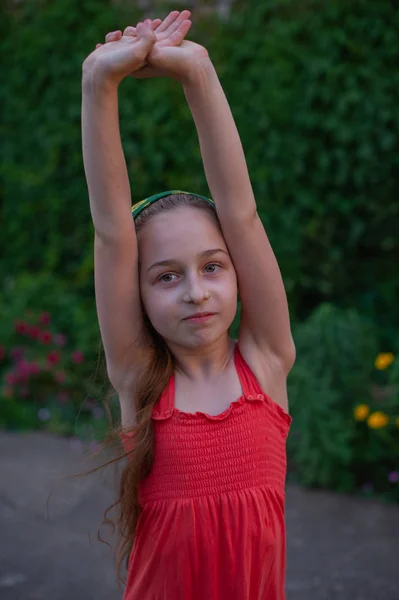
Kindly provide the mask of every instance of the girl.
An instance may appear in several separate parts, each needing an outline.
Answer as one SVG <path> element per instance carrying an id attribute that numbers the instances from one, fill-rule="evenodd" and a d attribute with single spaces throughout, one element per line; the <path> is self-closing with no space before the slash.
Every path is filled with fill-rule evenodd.
<path id="1" fill-rule="evenodd" d="M 129 459 L 121 476 L 119 504 L 120 557 L 129 556 L 125 600 L 284 600 L 285 561 L 284 490 L 286 464 L 285 445 L 291 419 L 288 414 L 286 380 L 295 356 L 285 292 L 279 269 L 257 211 L 240 140 L 228 104 L 208 53 L 203 47 L 184 39 L 191 25 L 189 11 L 174 11 L 164 20 L 148 21 L 109 35 L 83 63 L 82 124 L 84 162 L 95 234 L 95 287 L 98 316 L 109 376 L 120 400 L 123 442 Z M 204 167 L 213 200 L 192 193 L 171 191 L 158 194 L 135 205 L 132 219 L 129 181 L 119 133 L 117 92 L 119 84 L 128 74 L 139 78 L 168 76 L 182 84 L 197 130 Z M 238 340 L 229 339 L 228 331 L 236 312 L 238 290 L 243 303 Z"/>

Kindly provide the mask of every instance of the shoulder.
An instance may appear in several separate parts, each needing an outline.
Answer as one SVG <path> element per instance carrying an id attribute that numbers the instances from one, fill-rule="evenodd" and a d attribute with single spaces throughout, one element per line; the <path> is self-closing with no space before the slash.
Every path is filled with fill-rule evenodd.
<path id="1" fill-rule="evenodd" d="M 266 347 L 260 348 L 250 334 L 240 331 L 237 339 L 238 347 L 243 358 L 257 379 L 262 390 L 277 404 L 288 413 L 287 378 L 293 364 L 272 352 Z"/>

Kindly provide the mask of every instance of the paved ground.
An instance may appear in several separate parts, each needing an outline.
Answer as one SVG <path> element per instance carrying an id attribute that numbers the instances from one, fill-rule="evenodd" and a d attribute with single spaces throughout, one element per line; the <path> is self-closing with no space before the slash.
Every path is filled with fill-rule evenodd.
<path id="1" fill-rule="evenodd" d="M 0 432 L 0 598 L 4 600 L 121 600 L 123 590 L 116 583 L 112 550 L 96 540 L 96 530 L 104 509 L 111 503 L 113 482 L 112 471 L 66 481 L 57 487 L 53 487 L 61 478 L 90 468 L 76 442 L 38 433 L 18 435 Z M 288 548 L 287 600 L 399 600 L 399 507 L 319 492 L 311 492 L 289 486 L 287 492 L 287 526 Z M 46 500 L 52 489 L 48 517 L 46 510 Z"/>

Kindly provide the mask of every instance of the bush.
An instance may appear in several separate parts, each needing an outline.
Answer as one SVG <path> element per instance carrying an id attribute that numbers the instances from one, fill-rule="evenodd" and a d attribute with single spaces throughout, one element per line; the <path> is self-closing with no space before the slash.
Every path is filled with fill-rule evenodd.
<path id="1" fill-rule="evenodd" d="M 390 353 L 378 354 L 378 342 L 376 333 L 370 322 L 352 311 L 341 310 L 329 305 L 321 305 L 307 321 L 296 328 L 295 337 L 298 359 L 289 379 L 290 408 L 293 418 L 291 433 L 288 440 L 288 448 L 290 471 L 302 483 L 309 486 L 325 487 L 347 492 L 359 490 L 365 493 L 375 492 L 399 501 L 398 471 L 399 457 L 399 388 L 393 374 L 397 373 L 397 365 L 391 364 L 395 356 Z"/>
<path id="2" fill-rule="evenodd" d="M 107 380 L 104 374 L 104 365 L 99 367 L 95 351 L 99 344 L 99 333 L 96 317 L 80 298 L 75 297 L 67 288 L 66 284 L 46 275 L 33 278 L 23 274 L 16 280 L 9 280 L 2 294 L 0 332 L 0 426 L 12 429 L 33 429 L 38 428 L 61 434 L 77 434 L 83 438 L 101 437 L 106 428 L 107 422 L 102 402 L 106 393 Z"/>

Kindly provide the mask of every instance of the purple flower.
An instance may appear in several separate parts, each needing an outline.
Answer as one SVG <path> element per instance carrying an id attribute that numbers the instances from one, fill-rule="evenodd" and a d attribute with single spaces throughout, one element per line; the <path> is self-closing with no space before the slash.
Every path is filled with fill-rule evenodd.
<path id="1" fill-rule="evenodd" d="M 49 420 L 50 416 L 50 411 L 46 408 L 40 408 L 38 412 L 38 417 L 41 421 L 45 421 Z"/>
<path id="2" fill-rule="evenodd" d="M 10 350 L 10 355 L 14 360 L 18 361 L 17 360 L 21 359 L 24 354 L 24 348 L 20 347 L 15 347 Z"/>
<path id="3" fill-rule="evenodd" d="M 389 474 L 388 479 L 391 483 L 397 483 L 399 480 L 399 472 L 395 471 L 393 471 Z"/>
<path id="4" fill-rule="evenodd" d="M 104 411 L 102 407 L 96 406 L 92 409 L 92 414 L 95 420 L 96 419 L 102 419 L 104 415 Z"/>

